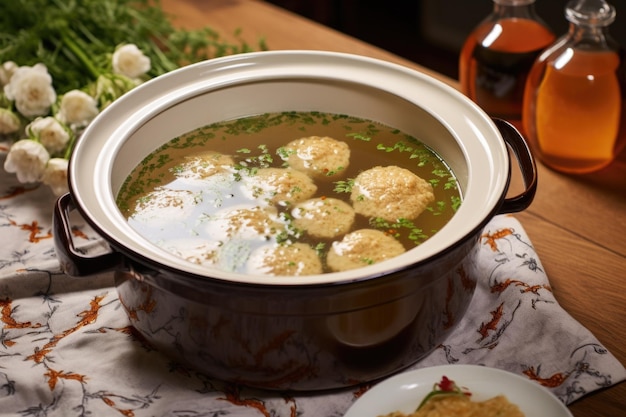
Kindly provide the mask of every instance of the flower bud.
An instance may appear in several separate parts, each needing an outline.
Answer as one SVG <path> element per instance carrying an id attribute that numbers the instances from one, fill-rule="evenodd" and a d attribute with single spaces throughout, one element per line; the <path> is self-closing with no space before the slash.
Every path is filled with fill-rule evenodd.
<path id="1" fill-rule="evenodd" d="M 40 181 L 47 163 L 50 158 L 49 154 L 43 145 L 35 140 L 24 139 L 16 142 L 12 145 L 6 157 L 4 168 L 8 173 L 15 173 L 18 180 L 22 183 L 34 183 Z"/>
<path id="2" fill-rule="evenodd" d="M 57 116 L 60 121 L 70 126 L 77 127 L 81 127 L 85 126 L 95 118 L 99 112 L 96 100 L 88 94 L 79 90 L 72 90 L 63 95 L 60 104 L 60 109 Z"/>
<path id="3" fill-rule="evenodd" d="M 48 161 L 42 176 L 42 182 L 50 187 L 54 195 L 58 197 L 68 192 L 69 190 L 67 173 L 68 167 L 68 160 L 61 158 L 53 158 Z"/>
<path id="4" fill-rule="evenodd" d="M 8 109 L 0 108 L 0 134 L 9 134 L 17 132 L 20 127 L 20 121 L 18 117 L 12 111 Z"/>
<path id="5" fill-rule="evenodd" d="M 26 128 L 26 133 L 30 138 L 38 140 L 46 149 L 52 155 L 58 154 L 64 151 L 66 146 L 70 139 L 70 134 L 61 124 L 58 120 L 53 117 L 40 117 L 31 122 Z"/>
<path id="6" fill-rule="evenodd" d="M 140 77 L 149 71 L 151 67 L 151 62 L 149 57 L 145 56 L 141 50 L 135 44 L 126 44 L 116 49 L 112 57 L 113 73 L 120 74 L 126 76 L 132 79 Z"/>
<path id="7" fill-rule="evenodd" d="M 52 78 L 48 72 L 46 66 L 42 64 L 37 64 L 32 67 L 24 66 L 17 68 L 12 75 L 8 84 L 4 86 L 4 91 L 7 99 L 15 101 L 16 110 L 24 116 L 29 117 L 42 116 L 48 113 L 52 104 L 56 101 L 56 93 L 52 86 Z"/>

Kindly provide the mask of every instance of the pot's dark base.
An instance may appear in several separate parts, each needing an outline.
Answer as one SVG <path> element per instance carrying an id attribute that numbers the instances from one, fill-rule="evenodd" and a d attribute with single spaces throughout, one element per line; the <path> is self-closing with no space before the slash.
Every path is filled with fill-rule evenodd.
<path id="1" fill-rule="evenodd" d="M 303 391 L 342 388 L 382 378 L 409 366 L 436 348 L 454 328 L 465 312 L 473 294 L 476 282 L 468 275 L 474 256 L 466 256 L 447 272 L 433 279 L 427 275 L 441 273 L 435 261 L 423 274 L 417 275 L 415 271 L 403 271 L 363 282 L 320 287 L 259 288 L 233 285 L 206 285 L 202 288 L 186 286 L 155 273 L 140 273 L 131 266 L 116 273 L 117 288 L 122 302 L 134 327 L 156 348 L 180 362 L 217 379 L 265 389 Z"/>

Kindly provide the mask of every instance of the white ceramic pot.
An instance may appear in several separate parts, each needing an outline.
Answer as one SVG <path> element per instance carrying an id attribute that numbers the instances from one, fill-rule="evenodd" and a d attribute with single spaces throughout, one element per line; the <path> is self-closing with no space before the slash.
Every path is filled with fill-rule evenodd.
<path id="1" fill-rule="evenodd" d="M 532 157 L 520 135 L 507 123 L 490 119 L 482 110 L 455 89 L 417 71 L 388 62 L 347 54 L 306 51 L 280 51 L 243 54 L 206 61 L 177 70 L 148 82 L 120 98 L 93 121 L 78 142 L 69 166 L 70 194 L 59 199 L 54 219 L 57 250 L 67 273 L 85 276 L 108 267 L 115 270 L 121 299 L 134 326 L 157 348 L 217 378 L 268 388 L 302 390 L 335 388 L 382 377 L 417 361 L 441 342 L 461 318 L 473 294 L 475 280 L 466 274 L 474 260 L 473 249 L 484 225 L 496 214 L 523 210 L 531 203 L 536 187 L 536 171 Z M 455 172 L 464 198 L 461 206 L 449 223 L 424 243 L 390 260 L 356 270 L 300 277 L 252 276 L 210 269 L 183 260 L 146 241 L 130 227 L 116 206 L 115 196 L 132 169 L 153 150 L 177 136 L 210 123 L 257 114 L 283 111 L 314 111 L 345 114 L 380 122 L 415 136 L 438 153 Z M 73 250 L 68 213 L 74 207 L 109 244 L 113 253 L 95 258 L 86 258 Z M 506 198 L 512 168 L 507 144 L 517 156 L 527 189 L 516 198 Z"/>

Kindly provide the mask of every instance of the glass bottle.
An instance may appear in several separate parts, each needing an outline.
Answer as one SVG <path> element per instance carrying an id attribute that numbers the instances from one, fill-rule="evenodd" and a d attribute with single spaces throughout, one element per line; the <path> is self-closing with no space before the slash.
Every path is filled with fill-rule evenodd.
<path id="1" fill-rule="evenodd" d="M 568 173 L 586 173 L 598 170 L 606 166 L 614 159 L 619 128 L 622 100 L 619 75 L 621 60 L 620 48 L 608 35 L 608 27 L 615 19 L 615 8 L 603 0 L 572 0 L 565 7 L 565 15 L 570 24 L 568 32 L 542 53 L 533 66 L 527 82 L 523 113 L 523 124 L 528 138 L 537 156 L 546 165 L 556 170 Z"/>
<path id="2" fill-rule="evenodd" d="M 534 6 L 535 0 L 493 0 L 494 6 L 491 14 L 472 31 L 466 40 L 461 51 L 459 63 L 459 75 L 462 92 L 475 102 L 491 116 L 505 119 L 521 130 L 521 118 L 524 89 L 528 73 L 538 55 L 555 40 L 555 35 L 536 13 Z"/>

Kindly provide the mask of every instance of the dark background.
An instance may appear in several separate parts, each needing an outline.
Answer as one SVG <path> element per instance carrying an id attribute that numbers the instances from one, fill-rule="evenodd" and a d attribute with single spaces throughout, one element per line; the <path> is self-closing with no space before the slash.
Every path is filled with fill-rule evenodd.
<path id="1" fill-rule="evenodd" d="M 415 0 L 411 1 L 389 0 L 267 0 L 272 3 L 406 58 L 456 79 L 458 78 L 458 56 L 464 40 L 473 28 L 491 12 L 494 3 L 490 0 Z M 559 36 L 567 32 L 568 24 L 564 16 L 565 6 L 569 0 L 537 0 L 535 7 L 536 12 L 552 29 Z M 608 0 L 616 8 L 617 18 L 609 28 L 609 33 L 622 47 L 626 47 L 626 0 Z"/>

